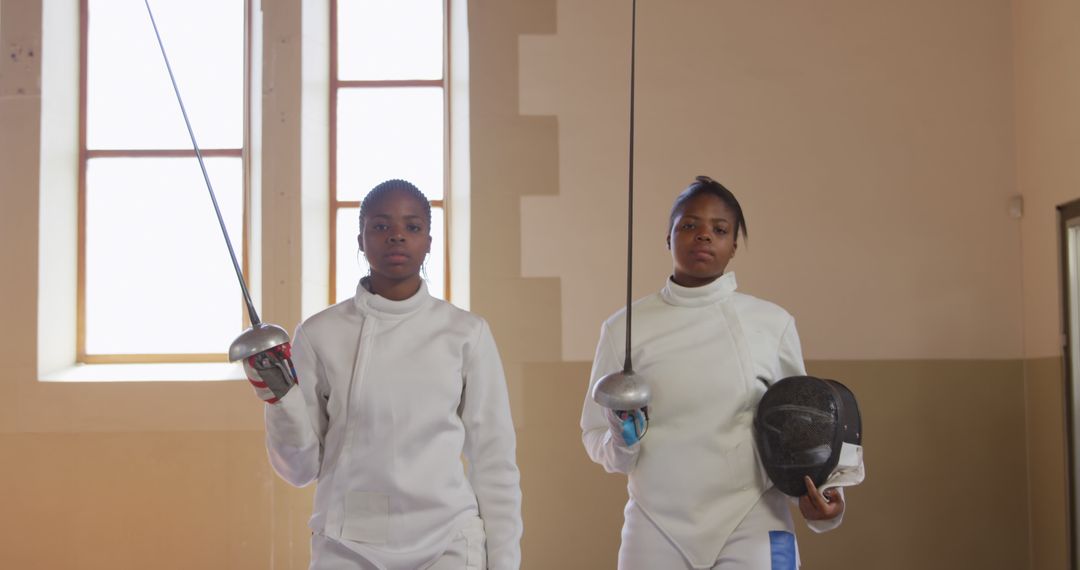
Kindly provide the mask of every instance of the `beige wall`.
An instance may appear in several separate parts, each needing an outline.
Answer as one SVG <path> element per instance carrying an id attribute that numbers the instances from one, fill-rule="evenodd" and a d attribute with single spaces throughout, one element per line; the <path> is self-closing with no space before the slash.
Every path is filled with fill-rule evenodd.
<path id="1" fill-rule="evenodd" d="M 844 380 L 857 391 L 866 417 L 868 482 L 850 493 L 850 517 L 838 532 L 799 536 L 806 568 L 1065 568 L 1062 397 L 1056 345 L 1056 264 L 1052 206 L 1072 198 L 1076 87 L 1076 8 L 1063 1 L 956 0 L 948 2 L 691 2 L 640 2 L 638 106 L 638 295 L 656 289 L 670 267 L 661 239 L 670 199 L 694 174 L 707 173 L 729 184 L 747 209 L 752 237 L 734 264 L 743 290 L 781 303 L 797 316 L 811 372 Z M 529 568 L 611 568 L 617 546 L 625 482 L 587 461 L 576 426 L 598 323 L 622 301 L 628 10 L 617 1 L 473 0 L 470 4 L 472 93 L 472 307 L 493 324 L 511 384 L 525 494 L 525 565 Z M 5 202 L 0 214 L 0 266 L 9 268 L 0 290 L 0 457 L 0 566 L 18 568 L 305 568 L 310 489 L 293 490 L 272 476 L 262 449 L 260 406 L 243 383 L 43 384 L 36 381 L 36 326 L 40 39 L 40 0 L 0 0 L 0 191 Z M 264 236 L 264 249 L 285 252 L 263 267 L 263 318 L 291 327 L 299 317 L 297 225 L 299 165 L 299 11 L 290 1 L 264 2 L 264 221 L 286 230 Z M 1008 197 L 1024 193 L 1028 210 L 1020 223 L 1007 217 Z"/>
<path id="2" fill-rule="evenodd" d="M 808 357 L 822 359 L 913 358 L 1017 358 L 1022 352 L 1020 275 L 1001 269 L 1020 266 L 1019 222 L 1008 217 L 1008 199 L 1015 190 L 1010 3 L 1006 0 L 937 0 L 848 2 L 720 2 L 702 1 L 639 3 L 636 172 L 637 222 L 635 288 L 640 294 L 657 289 L 671 266 L 664 244 L 666 214 L 675 195 L 699 172 L 721 180 L 741 199 L 751 232 L 732 265 L 744 289 L 784 305 L 796 315 Z M 520 41 L 520 110 L 525 114 L 558 118 L 558 186 L 522 201 L 522 271 L 529 276 L 560 277 L 562 300 L 561 347 L 564 360 L 591 359 L 599 323 L 622 302 L 628 103 L 629 1 L 557 2 L 556 32 L 524 35 Z"/>
<path id="3" fill-rule="evenodd" d="M 1061 326 L 1059 254 L 1055 206 L 1080 198 L 1080 161 L 1076 160 L 1077 141 L 1080 136 L 1080 73 L 1080 36 L 1074 28 L 1080 20 L 1080 7 L 1076 3 L 1056 0 L 1015 1 L 1014 34 L 1016 38 L 1015 60 L 1016 64 L 1017 168 L 1018 187 L 1025 197 L 1025 213 L 1022 226 L 1023 259 L 1023 283 L 1025 356 L 1035 358 L 1059 355 Z"/>
<path id="4" fill-rule="evenodd" d="M 1080 74 L 1080 34 L 1075 33 L 1080 17 L 1080 7 L 1075 3 L 1056 0 L 1014 1 L 1016 132 L 1018 190 L 1023 194 L 1025 211 L 1022 223 L 1022 264 L 1030 478 L 1033 568 L 1065 568 L 1068 534 L 1065 422 L 1065 389 L 1063 384 L 1060 339 L 1062 328 L 1060 253 L 1055 206 L 1080 199 L 1080 164 L 1076 159 L 1077 141 L 1080 136 Z"/>

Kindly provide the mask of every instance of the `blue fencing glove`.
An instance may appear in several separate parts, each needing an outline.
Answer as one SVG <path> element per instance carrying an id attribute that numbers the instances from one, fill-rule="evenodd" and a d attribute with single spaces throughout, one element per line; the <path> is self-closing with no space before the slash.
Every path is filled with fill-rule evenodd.
<path id="1" fill-rule="evenodd" d="M 629 411 L 618 410 L 620 411 L 606 410 L 611 432 L 614 439 L 625 447 L 629 447 L 638 443 L 645 434 L 648 428 L 648 408 L 643 408 Z"/>

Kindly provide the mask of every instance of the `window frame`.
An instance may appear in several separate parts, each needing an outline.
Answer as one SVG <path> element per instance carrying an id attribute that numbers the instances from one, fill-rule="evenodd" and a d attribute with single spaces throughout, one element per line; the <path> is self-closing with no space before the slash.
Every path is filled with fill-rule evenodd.
<path id="1" fill-rule="evenodd" d="M 443 195 L 441 199 L 429 200 L 430 208 L 442 210 L 443 216 L 442 246 L 444 258 L 444 296 L 447 301 L 452 300 L 451 269 L 451 248 L 450 241 L 452 220 L 451 213 L 452 178 L 451 147 L 451 60 L 452 0 L 441 0 L 443 37 L 442 48 L 442 78 L 430 80 L 343 80 L 339 78 L 338 57 L 338 0 L 331 0 L 329 15 L 329 143 L 328 147 L 329 175 L 328 230 L 329 250 L 327 276 L 328 282 L 327 304 L 337 304 L 337 221 L 339 210 L 360 207 L 362 201 L 338 199 L 337 172 L 338 97 L 340 89 L 368 89 L 414 87 L 437 87 L 443 91 Z"/>
<path id="2" fill-rule="evenodd" d="M 90 150 L 87 145 L 88 62 L 89 0 L 79 0 L 79 75 L 77 163 L 77 202 L 76 339 L 75 364 L 211 363 L 227 361 L 227 353 L 165 353 L 109 354 L 88 354 L 86 348 L 86 286 L 87 164 L 93 158 L 189 158 L 196 161 L 195 149 L 124 149 Z M 249 260 L 250 250 L 252 170 L 251 150 L 252 136 L 251 110 L 252 106 L 253 0 L 242 0 L 244 13 L 243 46 L 243 106 L 241 148 L 199 148 L 203 158 L 222 157 L 239 158 L 242 175 L 241 248 L 240 264 L 245 280 L 250 280 Z M 242 317 L 243 326 L 249 326 L 250 322 L 241 302 L 236 309 Z"/>

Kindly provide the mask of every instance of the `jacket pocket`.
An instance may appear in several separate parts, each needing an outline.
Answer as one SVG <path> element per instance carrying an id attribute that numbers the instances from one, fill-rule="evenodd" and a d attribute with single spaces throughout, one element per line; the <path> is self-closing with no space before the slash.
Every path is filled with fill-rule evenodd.
<path id="1" fill-rule="evenodd" d="M 388 538 L 389 496 L 384 494 L 369 492 L 355 491 L 347 494 L 345 502 L 345 518 L 342 533 L 343 538 L 359 542 L 374 544 L 385 544 Z"/>

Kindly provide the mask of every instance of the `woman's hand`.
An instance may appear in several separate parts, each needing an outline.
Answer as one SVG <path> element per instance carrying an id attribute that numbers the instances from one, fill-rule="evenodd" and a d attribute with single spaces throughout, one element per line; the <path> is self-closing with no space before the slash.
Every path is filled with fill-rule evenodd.
<path id="1" fill-rule="evenodd" d="M 612 438 L 617 444 L 628 448 L 639 442 L 647 427 L 647 408 L 630 411 L 616 411 L 605 409 L 604 413 L 609 423 Z"/>
<path id="2" fill-rule="evenodd" d="M 844 499 L 838 488 L 827 489 L 824 494 L 819 491 L 809 476 L 804 477 L 808 493 L 799 499 L 799 505 L 801 513 L 806 520 L 829 520 L 835 518 L 843 513 L 845 506 Z"/>

